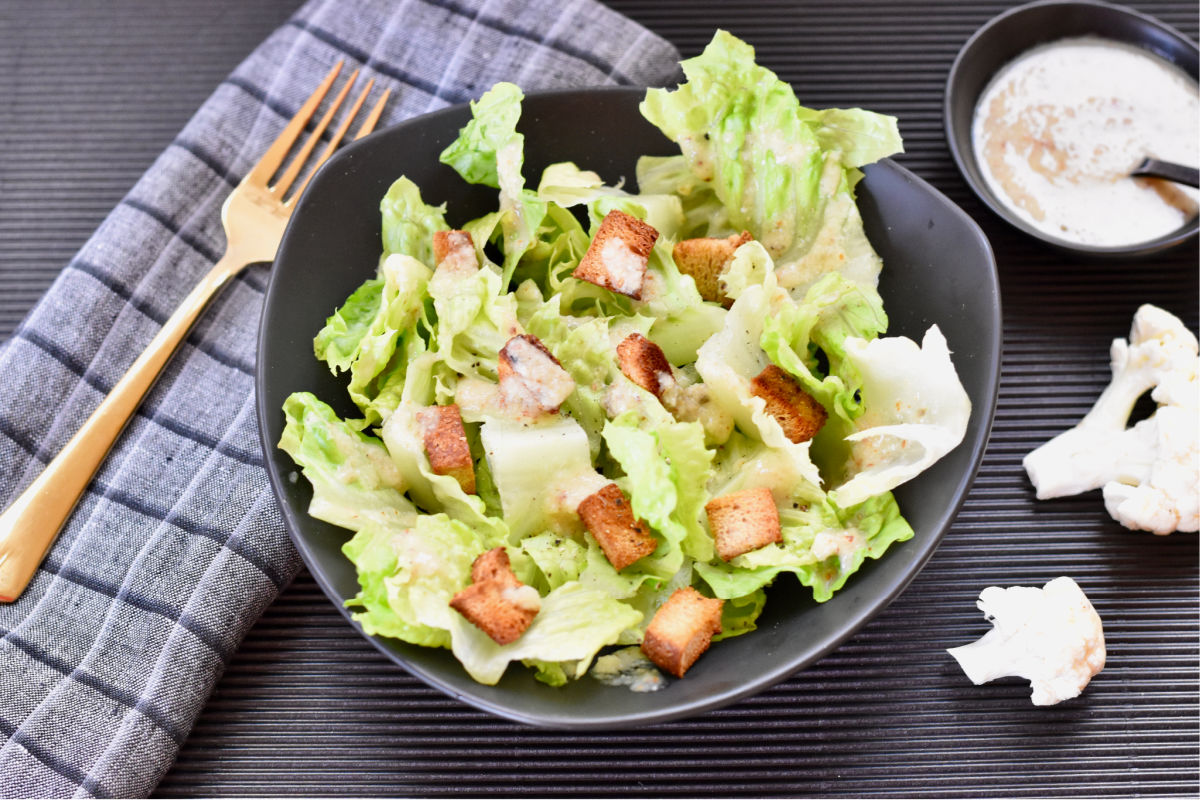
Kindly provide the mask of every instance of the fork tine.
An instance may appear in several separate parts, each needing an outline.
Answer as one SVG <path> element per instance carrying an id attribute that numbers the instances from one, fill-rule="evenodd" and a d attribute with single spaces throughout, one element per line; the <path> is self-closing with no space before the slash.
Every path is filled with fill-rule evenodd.
<path id="1" fill-rule="evenodd" d="M 317 109 L 342 68 L 344 61 L 339 61 L 326 76 L 317 88 L 297 112 L 269 148 L 246 176 L 244 180 L 264 186 L 281 164 L 302 130 Z"/>
<path id="2" fill-rule="evenodd" d="M 352 106 L 313 165 L 307 176 L 285 205 L 291 204 L 304 192 L 308 184 L 319 168 L 333 153 L 345 135 L 351 124 L 359 112 L 374 85 L 374 78 L 371 78 L 354 102 Z"/>
<path id="3" fill-rule="evenodd" d="M 383 94 L 375 105 L 354 136 L 354 141 L 372 132 L 381 116 L 382 112 L 391 93 L 391 88 L 385 90 Z"/>
<path id="4" fill-rule="evenodd" d="M 331 122 L 334 116 L 346 98 L 359 73 L 357 68 L 351 75 L 321 119 L 291 162 L 286 170 L 268 190 L 277 197 L 282 199 L 306 163 L 315 146 Z"/>

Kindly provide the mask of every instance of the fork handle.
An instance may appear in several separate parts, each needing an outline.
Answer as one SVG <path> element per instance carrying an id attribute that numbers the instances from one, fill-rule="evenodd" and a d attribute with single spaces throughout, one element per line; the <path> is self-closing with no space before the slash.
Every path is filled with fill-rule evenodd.
<path id="1" fill-rule="evenodd" d="M 247 262 L 228 251 L 188 295 L 136 360 L 75 434 L 42 472 L 0 516 L 0 602 L 14 602 L 25 589 L 109 451 L 140 405 L 144 397 L 208 303 L 232 277 L 245 267 Z"/>

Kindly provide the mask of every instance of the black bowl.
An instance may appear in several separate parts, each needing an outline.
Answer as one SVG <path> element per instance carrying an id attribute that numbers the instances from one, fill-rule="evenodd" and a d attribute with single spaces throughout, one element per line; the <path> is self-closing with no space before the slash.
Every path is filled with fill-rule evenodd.
<path id="1" fill-rule="evenodd" d="M 992 211 L 1014 227 L 1065 252 L 1096 258 L 1133 258 L 1146 257 L 1182 243 L 1197 235 L 1198 219 L 1193 219 L 1174 232 L 1147 241 L 1121 246 L 1099 246 L 1074 243 L 1045 234 L 1018 217 L 993 190 L 982 175 L 972 144 L 972 122 L 978 99 L 998 70 L 1032 47 L 1070 37 L 1095 36 L 1141 47 L 1177 66 L 1196 80 L 1198 75 L 1198 46 L 1178 31 L 1149 16 L 1116 5 L 1088 0 L 1069 2 L 1050 0 L 1021 6 L 997 16 L 977 31 L 961 49 L 949 73 L 944 102 L 944 121 L 948 143 L 956 163 L 972 190 Z"/>
<path id="2" fill-rule="evenodd" d="M 559 690 L 537 683 L 528 670 L 513 665 L 496 687 L 475 684 L 447 650 L 427 649 L 386 638 L 367 637 L 387 656 L 424 681 L 472 705 L 523 722 L 572 729 L 623 727 L 681 717 L 731 702 L 773 684 L 829 652 L 897 597 L 929 558 L 957 512 L 978 469 L 990 429 L 997 395 L 1001 324 L 997 276 L 989 243 L 975 224 L 935 189 L 889 161 L 868 167 L 857 191 L 868 232 L 885 263 L 881 286 L 894 332 L 918 339 L 935 321 L 946 335 L 974 409 L 964 443 L 896 494 L 917 535 L 863 568 L 833 600 L 819 605 L 788 575 L 769 590 L 769 603 L 756 632 L 718 643 L 681 679 L 658 693 L 643 694 L 607 687 L 588 677 Z M 345 148 L 318 173 L 293 215 L 273 267 L 261 323 L 257 375 L 259 423 L 270 478 L 292 538 L 314 576 L 338 609 L 358 591 L 355 569 L 339 550 L 349 534 L 306 515 L 312 491 L 288 456 L 276 448 L 283 426 L 281 405 L 290 392 L 308 389 L 345 414 L 354 414 L 343 383 L 313 358 L 312 338 L 337 305 L 375 271 L 381 249 L 379 201 L 394 178 L 405 174 L 419 185 L 427 202 L 448 204 L 448 221 L 458 224 L 495 208 L 495 191 L 468 185 L 436 158 L 470 117 L 468 109 L 459 105 L 379 132 Z M 636 109 L 644 92 L 635 88 L 538 93 L 526 98 L 521 127 L 526 136 L 525 173 L 533 184 L 547 164 L 570 159 L 611 181 L 632 180 L 638 155 L 678 152 Z"/>

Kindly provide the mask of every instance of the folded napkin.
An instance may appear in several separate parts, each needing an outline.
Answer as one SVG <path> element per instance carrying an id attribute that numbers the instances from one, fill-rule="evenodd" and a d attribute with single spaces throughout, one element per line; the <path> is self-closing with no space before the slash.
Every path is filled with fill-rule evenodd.
<path id="1" fill-rule="evenodd" d="M 301 567 L 269 488 L 256 431 L 253 384 L 257 327 L 268 271 L 256 266 L 232 283 L 204 315 L 114 449 L 27 591 L 16 603 L 0 606 L 0 796 L 145 796 L 168 769 L 224 667 L 250 627 Z M 65 269 L 41 302 L 0 350 L 0 504 L 7 505 L 69 438 L 225 246 L 219 218 L 221 203 L 335 61 L 342 59 L 395 90 L 384 120 L 392 122 L 476 97 L 498 80 L 510 80 L 527 89 L 608 84 L 662 85 L 676 76 L 678 54 L 668 43 L 592 0 L 312 0 L 267 40 L 223 83 Z"/>

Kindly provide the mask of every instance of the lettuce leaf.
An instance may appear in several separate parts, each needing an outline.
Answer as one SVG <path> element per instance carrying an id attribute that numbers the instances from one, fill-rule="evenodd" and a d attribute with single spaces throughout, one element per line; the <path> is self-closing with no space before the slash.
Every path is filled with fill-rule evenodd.
<path id="1" fill-rule="evenodd" d="M 444 217 L 445 205 L 429 206 L 422 200 L 419 188 L 409 178 L 401 177 L 393 183 L 381 201 L 382 235 L 385 257 L 394 254 L 408 255 L 427 265 L 433 265 L 432 238 L 434 231 L 449 229 Z"/>
<path id="2" fill-rule="evenodd" d="M 404 374 L 408 363 L 406 359 L 392 360 L 398 349 L 404 350 L 404 342 L 418 336 L 417 324 L 423 317 L 425 290 L 432 271 L 413 256 L 397 254 L 388 257 L 380 267 L 381 277 L 363 284 L 329 320 L 313 342 L 317 358 L 327 362 L 334 373 L 349 371 L 351 375 L 348 388 L 351 398 L 362 411 L 368 425 L 382 421 L 382 412 L 372 404 L 382 384 Z"/>
<path id="3" fill-rule="evenodd" d="M 862 379 L 853 363 L 845 357 L 845 340 L 850 337 L 871 341 L 887 328 L 887 319 L 880 296 L 874 288 L 855 283 L 838 273 L 829 273 L 817 281 L 806 293 L 800 303 L 782 304 L 777 313 L 764 321 L 760 345 L 771 361 L 795 377 L 805 390 L 829 410 L 850 421 L 862 414 L 862 400 L 858 393 L 862 386 Z M 822 368 L 817 354 L 823 355 L 825 362 Z"/>
<path id="4" fill-rule="evenodd" d="M 515 297 L 503 289 L 502 276 L 492 267 L 486 264 L 472 275 L 437 272 L 429 282 L 427 290 L 437 317 L 431 350 L 453 376 L 450 382 L 456 382 L 458 377 L 469 377 L 496 381 L 498 374 L 498 352 L 512 336 L 523 332 L 517 317 L 517 305 Z"/>
<path id="5" fill-rule="evenodd" d="M 708 181 L 703 180 L 692 169 L 688 159 L 684 155 L 662 156 L 641 156 L 635 167 L 639 187 L 642 192 L 654 194 L 669 194 L 679 197 L 683 216 L 683 223 L 678 233 L 678 240 L 710 236 L 726 236 L 740 231 L 735 231 L 728 212 Z"/>
<path id="6" fill-rule="evenodd" d="M 770 545 L 734 558 L 728 562 L 716 561 L 696 564 L 696 571 L 711 588 L 715 596 L 725 598 L 745 598 L 771 584 L 780 573 L 794 573 L 800 583 L 811 588 L 815 602 L 826 602 L 859 569 L 866 558 L 879 558 L 893 543 L 911 538 L 914 532 L 901 515 L 892 494 L 885 493 L 844 511 L 825 499 L 805 505 L 794 504 L 780 509 L 783 543 Z"/>
<path id="7" fill-rule="evenodd" d="M 490 471 L 498 491 L 512 543 L 517 543 L 525 536 L 549 531 L 560 533 L 581 532 L 582 526 L 575 511 L 580 501 L 611 482 L 593 469 L 587 435 L 579 423 L 568 417 L 553 417 L 528 424 L 499 418 L 485 420 L 481 425 L 480 434 Z"/>
<path id="8" fill-rule="evenodd" d="M 356 567 L 361 589 L 346 606 L 359 609 L 352 616 L 368 633 L 389 636 L 423 646 L 446 647 L 451 643 L 449 625 L 443 614 L 429 611 L 442 605 L 446 612 L 453 613 L 448 604 L 453 595 L 469 583 L 472 562 L 489 547 L 470 528 L 443 515 L 420 515 L 410 527 L 400 530 L 367 527 L 343 546 L 343 552 Z"/>
<path id="9" fill-rule="evenodd" d="M 923 471 L 963 441 L 972 406 L 953 366 L 945 337 L 935 324 L 926 331 L 920 346 L 907 337 L 886 337 L 869 342 L 853 337 L 845 339 L 846 358 L 862 376 L 863 414 L 855 421 L 856 431 L 845 438 L 853 447 L 843 470 L 847 479 L 832 492 L 841 505 L 854 505 L 886 492 Z"/>
<path id="10" fill-rule="evenodd" d="M 873 286 L 881 264 L 865 237 L 851 190 L 861 175 L 856 168 L 902 150 L 895 119 L 857 109 L 817 111 L 801 107 L 790 86 L 767 69 L 755 64 L 753 48 L 725 31 L 719 31 L 701 55 L 681 63 L 687 80 L 675 90 L 651 89 L 641 105 L 642 114 L 679 145 L 696 178 L 709 184 L 728 216 L 719 222 L 729 232 L 749 230 L 779 264 L 781 285 L 802 290 L 822 274 L 834 269 Z"/>
<path id="11" fill-rule="evenodd" d="M 824 602 L 845 585 L 848 578 L 860 568 L 866 558 L 879 559 L 893 543 L 911 539 L 915 533 L 901 514 L 893 495 L 885 491 L 845 511 L 839 511 L 840 530 L 820 532 L 814 539 L 811 547 L 815 555 L 823 558 L 798 570 L 797 574 L 801 583 L 811 588 L 816 602 Z"/>
<path id="12" fill-rule="evenodd" d="M 522 91 L 515 84 L 499 83 L 470 104 L 472 118 L 460 132 L 459 137 L 440 154 L 439 160 L 454 169 L 468 183 L 500 188 L 501 160 L 506 159 L 518 159 L 516 165 L 518 172 L 523 158 L 523 135 L 515 131 L 521 112 Z"/>
<path id="13" fill-rule="evenodd" d="M 587 547 L 570 537 L 548 531 L 539 534 L 528 536 L 522 539 L 519 546 L 534 563 L 542 575 L 538 589 L 548 592 L 569 582 L 578 580 L 586 565 L 587 559 Z"/>
<path id="14" fill-rule="evenodd" d="M 713 541 L 699 521 L 708 498 L 706 482 L 713 453 L 704 447 L 704 429 L 697 423 L 676 422 L 642 429 L 635 414 L 624 414 L 605 426 L 603 436 L 609 451 L 626 475 L 617 482 L 628 496 L 635 516 L 649 524 L 662 539 L 656 552 L 628 567 L 664 581 L 676 574 L 684 563 L 684 555 L 706 560 L 713 556 Z"/>
<path id="15" fill-rule="evenodd" d="M 491 686 L 498 682 L 510 661 L 542 662 L 540 672 L 555 675 L 548 662 L 572 666 L 566 677 L 577 678 L 585 674 L 597 652 L 604 646 L 617 643 L 621 632 L 641 621 L 641 613 L 597 590 L 587 588 L 576 582 L 568 582 L 558 587 L 542 598 L 540 611 L 521 637 L 508 645 L 499 645 L 452 610 L 449 620 L 453 652 L 471 676 L 480 683 Z M 554 685 L 558 680 L 551 676 L 548 681 Z"/>
<path id="16" fill-rule="evenodd" d="M 452 519 L 469 525 L 490 541 L 501 542 L 506 539 L 507 527 L 503 521 L 489 516 L 484 501 L 477 495 L 465 493 L 455 477 L 435 473 L 430 466 L 417 416 L 423 406 L 402 401 L 388 418 L 380 432 L 390 457 L 404 479 L 409 495 L 423 511 L 430 513 L 443 512 Z"/>
<path id="17" fill-rule="evenodd" d="M 278 446 L 292 457 L 314 489 L 309 511 L 313 517 L 353 531 L 360 531 L 369 526 L 384 530 L 400 528 L 413 524 L 418 510 L 403 494 L 406 487 L 402 474 L 391 460 L 382 442 L 363 433 L 354 426 L 341 420 L 333 409 L 309 392 L 291 394 L 284 403 L 285 425 Z"/>
<path id="18" fill-rule="evenodd" d="M 472 119 L 460 132 L 459 137 L 441 153 L 440 161 L 452 167 L 469 183 L 487 185 L 500 190 L 498 215 L 489 218 L 500 231 L 504 254 L 502 268 L 503 286 L 507 288 L 520 258 L 534 245 L 536 232 L 547 212 L 547 204 L 536 193 L 526 189 L 521 171 L 524 160 L 524 136 L 516 130 L 524 95 L 516 85 L 502 82 L 497 84 L 471 105 Z M 480 244 L 493 236 L 490 231 L 482 238 L 475 238 Z M 473 234 L 482 233 L 485 226 L 475 225 Z"/>

